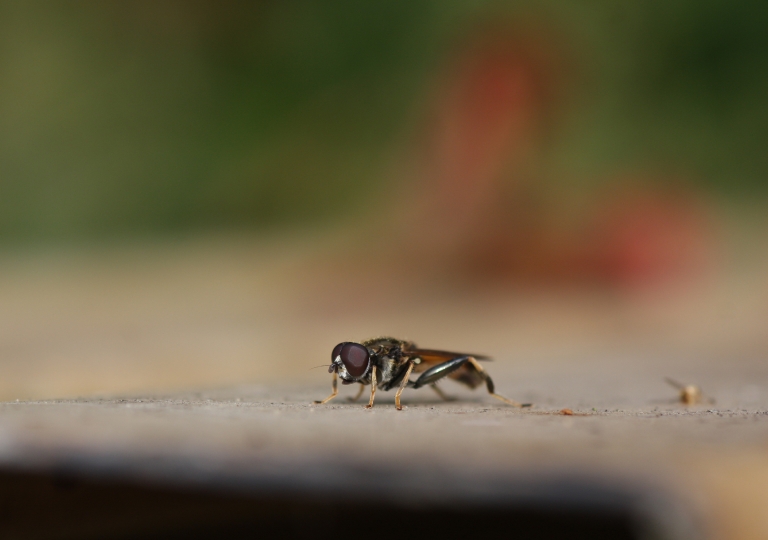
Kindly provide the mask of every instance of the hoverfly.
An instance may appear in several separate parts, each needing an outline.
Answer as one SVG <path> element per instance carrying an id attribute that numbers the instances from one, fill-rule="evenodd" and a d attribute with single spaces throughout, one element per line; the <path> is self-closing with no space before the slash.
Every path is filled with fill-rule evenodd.
<path id="1" fill-rule="evenodd" d="M 373 406 L 376 388 L 387 391 L 398 386 L 395 396 L 396 410 L 402 410 L 400 396 L 405 387 L 418 388 L 429 386 L 444 399 L 448 399 L 434 383 L 446 376 L 471 388 L 475 388 L 484 382 L 490 395 L 510 405 L 517 407 L 529 407 L 531 404 L 521 404 L 495 393 L 493 381 L 481 365 L 478 360 L 490 360 L 487 356 L 418 348 L 414 343 L 389 337 L 381 337 L 368 340 L 361 343 L 343 342 L 337 345 L 332 352 L 332 363 L 329 367 L 329 373 L 333 374 L 331 396 L 314 404 L 324 404 L 337 396 L 337 377 L 342 379 L 342 384 L 347 385 L 357 382 L 361 385 L 358 393 L 351 401 L 356 401 L 362 393 L 366 385 L 371 385 L 370 399 L 366 409 Z M 410 380 L 411 373 L 422 373 L 414 382 Z"/>

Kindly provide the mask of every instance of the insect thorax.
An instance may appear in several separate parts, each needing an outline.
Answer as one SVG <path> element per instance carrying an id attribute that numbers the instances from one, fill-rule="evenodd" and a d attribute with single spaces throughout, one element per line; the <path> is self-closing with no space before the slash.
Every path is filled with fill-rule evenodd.
<path id="1" fill-rule="evenodd" d="M 397 350 L 401 350 L 409 346 L 413 346 L 413 343 L 406 341 L 390 337 L 379 337 L 363 341 L 361 344 L 378 354 L 382 354 L 386 355 Z"/>
<path id="2" fill-rule="evenodd" d="M 383 389 L 387 389 L 392 381 L 397 378 L 405 367 L 406 361 L 403 357 L 402 350 L 413 345 L 409 342 L 389 337 L 380 337 L 365 341 L 362 344 L 367 347 L 372 354 L 372 360 L 378 369 L 378 374 L 377 386 Z"/>

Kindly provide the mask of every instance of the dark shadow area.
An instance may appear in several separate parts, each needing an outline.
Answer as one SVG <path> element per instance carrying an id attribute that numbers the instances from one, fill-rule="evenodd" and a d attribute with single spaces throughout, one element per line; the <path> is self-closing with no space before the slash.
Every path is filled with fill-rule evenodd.
<path id="1" fill-rule="evenodd" d="M 310 538 L 314 540 L 360 533 L 369 539 L 388 538 L 408 539 L 441 538 L 493 538 L 502 535 L 530 539 L 568 538 L 573 539 L 604 539 L 681 538 L 654 522 L 654 517 L 640 511 L 634 494 L 618 491 L 614 493 L 592 485 L 562 484 L 563 491 L 584 490 L 586 500 L 576 505 L 551 497 L 549 502 L 543 499 L 507 501 L 499 504 L 414 501 L 397 503 L 371 494 L 363 496 L 320 496 L 298 493 L 254 493 L 148 485 L 116 479 L 88 479 L 40 473 L 2 472 L 0 476 L 0 520 L 4 539 L 110 538 Z M 559 491 L 556 483 L 545 488 L 553 493 Z"/>

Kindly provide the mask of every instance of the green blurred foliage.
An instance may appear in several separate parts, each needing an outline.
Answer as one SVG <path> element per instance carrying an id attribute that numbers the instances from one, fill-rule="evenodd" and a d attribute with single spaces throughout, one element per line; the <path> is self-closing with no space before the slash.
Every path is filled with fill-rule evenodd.
<path id="1" fill-rule="evenodd" d="M 0 240 L 10 242 L 138 235 L 217 228 L 252 228 L 316 222 L 364 213 L 364 203 L 391 185 L 393 157 L 406 155 L 433 76 L 459 39 L 479 20 L 532 12 L 558 33 L 557 41 L 580 74 L 564 90 L 564 112 L 547 150 L 548 175 L 564 182 L 588 183 L 616 171 L 661 164 L 690 173 L 691 177 L 719 193 L 764 193 L 768 171 L 768 10 L 763 2 L 642 1 L 626 3 L 607 0 L 577 4 L 569 1 L 511 2 L 441 0 L 362 2 L 343 1 L 203 2 L 199 1 L 47 2 L 0 0 Z"/>

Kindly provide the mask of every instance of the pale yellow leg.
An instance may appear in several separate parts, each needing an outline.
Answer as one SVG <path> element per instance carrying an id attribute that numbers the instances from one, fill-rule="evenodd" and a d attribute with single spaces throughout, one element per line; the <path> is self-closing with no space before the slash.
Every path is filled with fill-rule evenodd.
<path id="1" fill-rule="evenodd" d="M 494 385 L 490 377 L 478 361 L 474 358 L 470 357 L 468 360 L 477 370 L 486 382 L 487 388 L 490 395 L 514 407 L 530 407 L 530 404 L 522 404 L 495 393 Z"/>
<path id="2" fill-rule="evenodd" d="M 410 362 L 407 370 L 399 388 L 395 396 L 396 406 L 397 410 L 402 410 L 400 402 L 400 397 L 403 390 L 407 384 L 411 373 L 414 366 L 414 362 Z"/>
<path id="3" fill-rule="evenodd" d="M 359 390 L 357 394 L 353 397 L 349 397 L 346 399 L 350 402 L 355 402 L 359 399 L 363 392 L 365 388 L 363 384 L 360 384 Z"/>
<path id="4" fill-rule="evenodd" d="M 337 384 L 337 375 L 334 371 L 332 382 L 332 393 L 328 397 L 321 401 L 314 401 L 315 404 L 324 404 L 336 397 L 338 393 Z"/>
<path id="5" fill-rule="evenodd" d="M 369 409 L 373 406 L 376 389 L 376 370 L 375 366 L 372 366 L 371 381 L 371 393 L 369 401 L 369 404 L 364 407 Z"/>
<path id="6" fill-rule="evenodd" d="M 453 398 L 452 398 L 444 393 L 435 383 L 430 386 L 443 400 L 448 401 L 452 401 Z"/>

